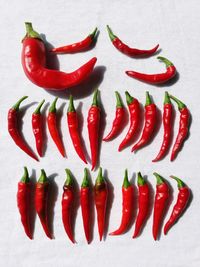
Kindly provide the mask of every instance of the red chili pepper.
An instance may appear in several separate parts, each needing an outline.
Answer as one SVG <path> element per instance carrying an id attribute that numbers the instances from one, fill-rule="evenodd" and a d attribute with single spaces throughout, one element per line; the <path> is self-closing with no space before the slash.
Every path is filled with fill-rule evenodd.
<path id="1" fill-rule="evenodd" d="M 17 200 L 17 204 L 21 218 L 21 221 L 24 228 L 24 230 L 27 236 L 31 239 L 33 239 L 30 223 L 30 198 L 31 190 L 30 179 L 28 173 L 28 171 L 26 167 L 24 167 L 24 174 L 19 183 L 18 184 Z"/>
<path id="2" fill-rule="evenodd" d="M 23 45 L 21 58 L 24 71 L 29 80 L 38 86 L 51 90 L 63 90 L 70 87 L 80 84 L 92 71 L 97 60 L 96 56 L 90 60 L 85 64 L 78 69 L 70 73 L 67 73 L 60 71 L 46 68 L 46 55 L 45 46 L 43 41 L 41 37 L 32 27 L 31 23 L 26 22 L 26 35 L 22 41 Z"/>
<path id="3" fill-rule="evenodd" d="M 125 137 L 122 141 L 120 145 L 119 146 L 118 151 L 121 151 L 133 138 L 138 128 L 140 120 L 140 105 L 137 99 L 132 97 L 126 90 L 125 95 L 126 93 L 126 99 L 129 111 L 130 117 L 130 125 L 127 133 Z"/>
<path id="4" fill-rule="evenodd" d="M 154 240 L 156 240 L 158 236 L 165 210 L 166 206 L 169 196 L 169 188 L 167 184 L 164 180 L 159 174 L 155 173 L 154 174 L 157 180 L 156 192 L 154 204 L 153 226 L 153 230 L 152 228 Z"/>
<path id="5" fill-rule="evenodd" d="M 51 105 L 49 109 L 48 118 L 47 116 L 47 121 L 49 132 L 53 140 L 62 156 L 65 157 L 65 153 L 63 144 L 60 136 L 58 131 L 57 124 L 56 107 L 56 103 L 58 99 L 57 96 Z"/>
<path id="6" fill-rule="evenodd" d="M 67 178 L 64 185 L 63 189 L 62 202 L 62 219 L 65 230 L 68 236 L 72 243 L 76 243 L 75 242 L 72 229 L 71 220 L 71 216 L 72 208 L 74 201 L 74 193 L 73 182 L 71 174 L 69 169 L 66 169 Z"/>
<path id="7" fill-rule="evenodd" d="M 19 130 L 18 121 L 18 117 L 19 109 L 21 102 L 27 98 L 27 96 L 23 96 L 12 108 L 9 109 L 8 114 L 8 131 L 11 137 L 17 146 L 24 151 L 24 152 L 37 161 L 39 161 L 37 157 L 25 141 L 22 136 Z"/>
<path id="8" fill-rule="evenodd" d="M 167 233 L 170 229 L 180 217 L 187 205 L 190 197 L 190 190 L 185 184 L 182 180 L 174 176 L 172 176 L 170 177 L 174 179 L 177 181 L 178 185 L 179 192 L 178 194 L 177 201 L 173 208 L 172 212 L 169 219 L 166 223 L 164 227 L 164 234 L 166 235 Z"/>
<path id="9" fill-rule="evenodd" d="M 41 173 L 41 175 L 37 183 L 36 182 L 35 201 L 35 205 L 36 211 L 39 217 L 45 233 L 48 238 L 52 239 L 52 235 L 49 228 L 48 217 L 48 204 L 49 186 L 49 182 L 46 175 L 45 171 L 42 168 Z"/>
<path id="10" fill-rule="evenodd" d="M 87 164 L 86 157 L 85 159 L 84 151 L 82 145 L 82 144 L 79 133 L 78 126 L 78 119 L 76 111 L 73 102 L 73 98 L 71 94 L 70 96 L 70 100 L 68 109 L 67 114 L 67 118 L 69 131 L 72 142 L 75 149 L 79 157 Z"/>
<path id="11" fill-rule="evenodd" d="M 172 149 L 171 157 L 171 161 L 173 161 L 176 157 L 182 146 L 185 140 L 188 135 L 189 130 L 190 114 L 190 113 L 188 109 L 185 104 L 175 97 L 171 95 L 170 94 L 170 98 L 174 100 L 177 103 L 180 114 L 179 128 L 178 132 L 174 145 Z"/>
<path id="12" fill-rule="evenodd" d="M 113 232 L 112 232 L 108 235 L 119 235 L 124 233 L 127 229 L 130 224 L 133 213 L 133 187 L 130 183 L 128 179 L 128 174 L 126 169 L 125 171 L 125 175 L 122 188 L 122 214 L 121 223 L 118 229 Z"/>
<path id="13" fill-rule="evenodd" d="M 74 53 L 86 50 L 88 48 L 91 46 L 95 39 L 97 31 L 97 28 L 94 28 L 96 29 L 83 40 L 82 41 L 71 44 L 56 48 L 54 48 L 50 51 L 57 53 Z"/>
<path id="14" fill-rule="evenodd" d="M 106 211 L 108 192 L 107 184 L 102 174 L 102 169 L 100 166 L 99 171 L 98 176 L 97 176 L 94 188 L 94 197 L 97 214 L 98 229 L 100 241 L 101 241 L 104 233 L 105 221 Z"/>
<path id="15" fill-rule="evenodd" d="M 113 139 L 119 134 L 121 130 L 123 125 L 124 113 L 124 108 L 121 100 L 120 97 L 119 93 L 117 91 L 115 92 L 116 98 L 116 108 L 115 119 L 113 121 L 112 128 L 109 133 L 108 133 L 106 137 L 103 138 L 103 141 L 109 141 Z"/>
<path id="16" fill-rule="evenodd" d="M 98 96 L 99 90 L 97 89 L 94 94 L 92 105 L 89 110 L 87 120 L 87 124 L 89 137 L 91 153 L 92 169 L 92 171 L 95 167 L 97 163 L 98 155 L 99 151 L 99 135 L 100 117 L 100 109 L 98 101 Z"/>
<path id="17" fill-rule="evenodd" d="M 154 160 L 151 161 L 154 162 L 161 160 L 166 154 L 169 149 L 171 139 L 172 135 L 172 115 L 173 109 L 169 96 L 168 92 L 165 92 L 164 107 L 163 118 L 163 122 L 164 130 L 163 141 L 160 150 L 158 154 Z"/>
<path id="18" fill-rule="evenodd" d="M 124 43 L 115 35 L 113 33 L 110 27 L 107 24 L 107 28 L 110 39 L 115 47 L 120 51 L 125 54 L 132 57 L 145 56 L 150 56 L 156 52 L 159 46 L 160 45 L 158 45 L 151 49 L 147 50 L 142 50 L 134 48 L 129 47 L 129 46 Z"/>
<path id="19" fill-rule="evenodd" d="M 165 83 L 166 82 L 174 77 L 176 73 L 176 69 L 172 62 L 171 63 L 168 59 L 159 56 L 159 57 L 156 58 L 160 59 L 166 66 L 166 72 L 163 73 L 151 74 L 140 73 L 135 71 L 126 71 L 126 74 L 131 77 L 139 80 L 146 83 L 155 84 Z"/>
<path id="20" fill-rule="evenodd" d="M 42 157 L 43 153 L 43 140 L 44 142 L 43 133 L 43 119 L 40 111 L 43 104 L 44 104 L 45 100 L 43 100 L 38 106 L 32 115 L 32 128 L 35 138 L 36 145 L 37 151 L 40 157 Z"/>
<path id="21" fill-rule="evenodd" d="M 135 238 L 139 235 L 142 228 L 144 224 L 148 214 L 150 201 L 150 196 L 149 187 L 148 185 L 142 176 L 140 172 L 138 174 L 138 188 L 139 192 L 138 199 L 138 209 L 139 209 L 136 220 L 135 228 L 133 236 L 133 238 Z"/>
<path id="22" fill-rule="evenodd" d="M 156 110 L 156 106 L 152 101 L 150 97 L 149 92 L 146 92 L 146 96 L 145 113 L 145 122 L 141 137 L 140 138 L 138 142 L 132 147 L 132 152 L 137 150 L 144 146 L 148 143 L 151 138 L 156 125 L 156 116 L 157 112 Z"/>

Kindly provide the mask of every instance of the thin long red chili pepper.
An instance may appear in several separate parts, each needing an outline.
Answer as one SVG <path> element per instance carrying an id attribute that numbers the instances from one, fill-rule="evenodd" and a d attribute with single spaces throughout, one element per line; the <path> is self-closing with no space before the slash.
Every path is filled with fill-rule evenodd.
<path id="1" fill-rule="evenodd" d="M 58 131 L 57 124 L 56 106 L 56 103 L 58 99 L 57 96 L 51 105 L 49 109 L 49 111 L 47 119 L 47 123 L 49 131 L 50 134 L 59 151 L 64 158 L 65 156 L 65 152 L 63 144 L 60 136 Z"/>
<path id="2" fill-rule="evenodd" d="M 140 105 L 137 99 L 133 97 L 126 91 L 125 93 L 126 95 L 126 99 L 129 111 L 130 121 L 130 125 L 127 133 L 125 137 L 122 141 L 120 145 L 119 146 L 118 151 L 120 151 L 126 146 L 130 143 L 134 136 L 139 126 L 140 118 Z"/>
<path id="3" fill-rule="evenodd" d="M 148 184 L 146 182 L 142 176 L 140 172 L 138 174 L 138 182 L 137 180 L 139 193 L 138 198 L 138 212 L 136 220 L 134 234 L 133 233 L 133 238 L 135 238 L 139 235 L 144 224 L 147 218 L 148 213 L 149 209 L 150 199 L 150 193 Z"/>
<path id="4" fill-rule="evenodd" d="M 156 115 L 157 113 L 156 106 L 152 101 L 150 97 L 149 92 L 146 92 L 146 96 L 145 113 L 145 122 L 141 137 L 140 138 L 138 142 L 132 147 L 132 152 L 137 150 L 146 145 L 147 145 L 151 138 L 156 125 Z"/>
<path id="5" fill-rule="evenodd" d="M 116 110 L 115 117 L 112 124 L 112 127 L 109 133 L 103 139 L 103 141 L 109 141 L 115 138 L 120 132 L 123 126 L 123 121 L 125 113 L 124 107 L 119 94 L 116 90 L 115 94 L 116 96 Z"/>
<path id="6" fill-rule="evenodd" d="M 63 189 L 62 202 L 62 219 L 65 230 L 68 236 L 72 243 L 76 243 L 75 242 L 73 234 L 71 219 L 72 220 L 71 216 L 72 214 L 72 209 L 74 201 L 74 195 L 73 180 L 69 169 L 66 169 L 67 178 L 64 185 Z"/>
<path id="7" fill-rule="evenodd" d="M 17 199 L 17 204 L 21 218 L 21 221 L 24 228 L 24 230 L 27 236 L 31 239 L 33 239 L 30 223 L 30 199 L 31 189 L 30 180 L 27 168 L 25 166 L 24 168 L 24 174 L 18 184 Z"/>
<path id="8" fill-rule="evenodd" d="M 171 79 L 175 76 L 176 72 L 176 69 L 172 62 L 171 63 L 168 59 L 158 56 L 160 57 L 156 57 L 160 60 L 166 65 L 166 72 L 163 73 L 151 74 L 140 73 L 135 71 L 126 71 L 126 74 L 131 77 L 147 83 L 153 84 L 157 84 L 164 83 Z"/>
<path id="9" fill-rule="evenodd" d="M 35 139 L 35 140 L 37 151 L 40 157 L 44 156 L 43 155 L 43 145 L 44 141 L 43 132 L 43 120 L 42 115 L 40 111 L 43 104 L 44 104 L 45 100 L 42 100 L 42 101 L 38 106 L 32 115 L 32 128 Z"/>
<path id="10" fill-rule="evenodd" d="M 78 120 L 77 113 L 74 106 L 73 102 L 73 98 L 71 94 L 70 96 L 70 100 L 67 113 L 67 119 L 70 136 L 74 147 L 76 152 L 81 159 L 87 164 L 87 163 L 84 152 L 80 136 L 78 126 Z"/>
<path id="11" fill-rule="evenodd" d="M 37 157 L 33 152 L 26 142 L 22 136 L 21 132 L 19 130 L 18 119 L 19 109 L 21 102 L 27 98 L 27 96 L 23 96 L 12 108 L 9 109 L 8 114 L 8 131 L 11 137 L 17 146 L 24 151 L 24 152 L 37 161 L 39 161 Z"/>
<path id="12" fill-rule="evenodd" d="M 115 35 L 113 33 L 110 27 L 107 24 L 107 28 L 110 39 L 114 46 L 121 52 L 127 55 L 132 57 L 145 56 L 150 56 L 156 52 L 159 46 L 160 45 L 157 45 L 153 48 L 148 50 L 143 50 L 129 47 L 129 46 L 124 43 Z"/>
<path id="13" fill-rule="evenodd" d="M 41 173 L 41 175 L 37 183 L 36 182 L 35 201 L 35 208 L 37 213 L 39 217 L 43 228 L 45 233 L 48 238 L 52 239 L 52 235 L 49 228 L 48 215 L 48 204 L 49 186 L 49 182 L 46 175 L 45 171 L 42 168 Z"/>
<path id="14" fill-rule="evenodd" d="M 107 184 L 103 176 L 102 175 L 102 169 L 100 166 L 99 171 L 98 176 L 97 176 L 94 188 L 94 197 L 97 214 L 98 229 L 100 241 L 101 241 L 104 233 L 105 224 L 106 210 L 108 194 L 108 191 Z"/>
<path id="15" fill-rule="evenodd" d="M 97 30 L 97 28 L 95 28 L 93 32 L 90 34 L 83 40 L 82 41 L 67 45 L 56 48 L 54 48 L 50 51 L 57 53 L 74 53 L 82 51 L 84 51 L 90 47 L 94 41 L 96 36 Z"/>
<path id="16" fill-rule="evenodd" d="M 170 100 L 168 92 L 165 92 L 164 106 L 163 109 L 164 109 L 163 114 L 163 122 L 164 132 L 162 144 L 160 150 L 158 154 L 154 160 L 151 161 L 154 162 L 161 160 L 162 159 L 163 159 L 167 152 L 168 152 L 172 135 L 172 119 L 173 107 Z"/>
<path id="17" fill-rule="evenodd" d="M 164 180 L 159 174 L 155 173 L 154 172 L 154 176 L 155 176 L 157 180 L 156 193 L 154 203 L 153 225 L 152 231 L 153 233 L 154 240 L 156 240 L 158 236 L 161 227 L 161 223 L 165 212 L 166 205 L 169 197 L 169 188 L 167 184 Z"/>
<path id="18" fill-rule="evenodd" d="M 190 117 L 190 113 L 186 105 L 174 96 L 170 95 L 170 98 L 174 100 L 178 106 L 179 111 L 180 113 L 179 128 L 177 136 L 174 144 L 172 149 L 171 158 L 170 160 L 172 161 L 175 159 L 183 144 L 188 135 L 189 129 Z"/>
<path id="19" fill-rule="evenodd" d="M 66 73 L 61 71 L 49 69 L 46 66 L 46 56 L 45 45 L 41 37 L 33 28 L 31 23 L 26 22 L 26 35 L 22 41 L 23 45 L 21 59 L 23 68 L 25 73 L 29 80 L 38 86 L 45 88 L 49 90 L 63 90 L 76 85 L 80 84 L 92 71 L 98 58 L 94 57 L 78 69 L 70 73 Z"/>
<path id="20" fill-rule="evenodd" d="M 122 188 L 122 214 L 121 223 L 118 229 L 113 232 L 112 232 L 108 235 L 118 235 L 122 234 L 126 231 L 130 224 L 133 213 L 133 187 L 129 181 L 128 178 L 128 174 L 126 169 L 125 171 L 125 175 Z"/>

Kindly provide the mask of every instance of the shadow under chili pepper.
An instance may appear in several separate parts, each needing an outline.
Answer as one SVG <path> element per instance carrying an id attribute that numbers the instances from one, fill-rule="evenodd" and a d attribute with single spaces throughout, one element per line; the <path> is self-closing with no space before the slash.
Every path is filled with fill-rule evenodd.
<path id="1" fill-rule="evenodd" d="M 43 157 L 45 156 L 47 148 L 47 122 L 46 124 L 47 118 L 47 111 L 50 104 L 51 103 L 46 103 L 41 111 L 42 117 L 42 131 L 44 143 L 43 144 L 43 149 L 42 153 Z"/>
<path id="2" fill-rule="evenodd" d="M 61 138 L 62 144 L 63 142 L 63 135 L 61 131 L 61 122 L 64 112 L 64 108 L 66 104 L 67 103 L 62 103 L 60 107 L 58 108 L 57 109 L 57 126 L 60 138 Z M 65 152 L 65 157 L 67 157 L 67 153 L 65 149 L 64 148 Z"/>
<path id="3" fill-rule="evenodd" d="M 90 189 L 89 194 L 90 211 L 90 239 L 88 244 L 89 244 L 93 241 L 94 235 L 94 229 L 95 217 L 95 213 L 94 196 L 93 191 L 94 185 L 92 181 L 91 175 L 89 171 L 88 173 L 88 177 Z"/>
<path id="4" fill-rule="evenodd" d="M 153 84 L 153 86 L 162 87 L 169 87 L 173 85 L 180 79 L 180 75 L 179 72 L 176 72 L 176 75 L 172 78 L 166 82 L 161 84 Z"/>
<path id="5" fill-rule="evenodd" d="M 36 173 L 35 169 L 32 169 L 32 172 L 30 176 L 30 192 L 31 190 L 30 195 L 30 230 L 33 237 L 34 237 L 35 227 L 36 214 L 35 205 L 35 186 L 37 181 L 36 177 Z"/>

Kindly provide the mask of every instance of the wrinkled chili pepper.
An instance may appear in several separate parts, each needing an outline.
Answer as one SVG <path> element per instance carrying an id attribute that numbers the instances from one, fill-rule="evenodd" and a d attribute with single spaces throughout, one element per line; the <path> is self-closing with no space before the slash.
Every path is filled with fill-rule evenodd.
<path id="1" fill-rule="evenodd" d="M 45 46 L 43 41 L 41 37 L 33 28 L 31 23 L 26 22 L 26 35 L 22 41 L 23 45 L 21 59 L 23 68 L 25 73 L 29 80 L 38 86 L 51 90 L 63 90 L 76 85 L 80 84 L 92 71 L 97 60 L 96 56 L 90 60 L 85 64 L 78 69 L 70 73 L 66 73 L 61 71 L 49 69 L 46 66 L 46 55 Z"/>
<path id="2" fill-rule="evenodd" d="M 150 56 L 156 52 L 159 46 L 160 45 L 156 45 L 154 48 L 147 50 L 143 50 L 129 47 L 129 46 L 124 43 L 115 35 L 114 34 L 109 26 L 107 24 L 107 28 L 110 39 L 114 46 L 121 52 L 127 55 L 132 57 L 145 56 Z"/>
<path id="3" fill-rule="evenodd" d="M 126 95 L 126 99 L 129 111 L 130 117 L 130 125 L 127 133 L 125 137 L 122 141 L 120 145 L 119 146 L 118 151 L 121 151 L 124 147 L 130 143 L 134 136 L 139 126 L 140 118 L 140 105 L 137 99 L 133 97 L 126 91 L 125 93 Z"/>
<path id="4" fill-rule="evenodd" d="M 189 129 L 190 117 L 190 113 L 186 105 L 174 96 L 170 95 L 170 98 L 174 100 L 178 106 L 179 111 L 180 113 L 179 128 L 177 136 L 174 144 L 172 149 L 171 158 L 170 160 L 172 161 L 175 159 L 183 144 L 188 135 Z"/>
<path id="5" fill-rule="evenodd" d="M 104 233 L 105 224 L 106 210 L 108 194 L 108 189 L 107 184 L 103 176 L 102 175 L 102 169 L 100 166 L 99 171 L 98 176 L 97 176 L 94 188 L 94 198 L 97 214 L 98 229 L 100 241 L 101 241 Z"/>
<path id="6" fill-rule="evenodd" d="M 144 146 L 149 142 L 151 138 L 156 125 L 156 116 L 157 112 L 156 110 L 156 106 L 152 101 L 150 97 L 149 92 L 146 92 L 146 96 L 145 113 L 145 122 L 141 137 L 140 138 L 138 142 L 132 147 L 132 152 L 137 150 Z"/>
<path id="7" fill-rule="evenodd" d="M 171 176 L 171 178 L 175 179 L 177 182 L 179 191 L 176 204 L 174 206 L 171 214 L 169 219 L 166 223 L 164 227 L 164 234 L 166 235 L 167 233 L 170 229 L 180 217 L 187 205 L 190 197 L 190 190 L 185 184 L 182 180 L 174 176 Z"/>
<path id="8" fill-rule="evenodd" d="M 154 173 L 154 177 L 155 176 L 157 180 L 156 193 L 154 203 L 154 209 L 153 222 L 153 226 L 152 230 L 154 239 L 155 241 L 158 237 L 159 232 L 161 227 L 161 223 L 164 215 L 166 206 L 169 196 L 169 188 L 163 177 L 161 177 L 158 173 Z"/>
<path id="9" fill-rule="evenodd" d="M 125 171 L 125 175 L 122 188 L 122 214 L 121 223 L 118 229 L 113 232 L 112 232 L 108 235 L 119 235 L 124 233 L 130 225 L 133 213 L 133 187 L 129 181 L 128 178 L 128 174 L 126 169 Z"/>
<path id="10" fill-rule="evenodd" d="M 27 98 L 27 96 L 25 96 L 18 100 L 18 101 L 13 107 L 9 109 L 8 114 L 8 131 L 11 137 L 17 146 L 24 151 L 24 152 L 37 161 L 39 161 L 37 157 L 33 152 L 24 139 L 19 129 L 18 120 L 19 109 L 21 102 Z"/>
<path id="11" fill-rule="evenodd" d="M 126 71 L 126 74 L 131 77 L 147 83 L 153 84 L 157 84 L 164 83 L 171 79 L 175 76 L 176 72 L 176 69 L 172 62 L 171 63 L 168 59 L 158 56 L 160 57 L 156 57 L 160 60 L 166 65 L 166 72 L 163 73 L 151 74 L 140 73 L 135 71 Z"/>
<path id="12" fill-rule="evenodd" d="M 21 221 L 24 228 L 24 230 L 27 236 L 31 239 L 33 239 L 30 223 L 30 205 L 31 191 L 31 187 L 30 180 L 27 168 L 25 166 L 24 169 L 24 174 L 18 184 L 17 199 L 17 204 L 21 218 Z"/>

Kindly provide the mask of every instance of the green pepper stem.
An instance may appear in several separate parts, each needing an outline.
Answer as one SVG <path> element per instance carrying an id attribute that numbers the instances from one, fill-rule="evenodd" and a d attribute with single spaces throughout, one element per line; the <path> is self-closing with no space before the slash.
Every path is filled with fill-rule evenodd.
<path id="1" fill-rule="evenodd" d="M 160 185 L 164 183 L 164 178 L 157 173 L 155 172 L 152 174 L 156 177 L 157 181 L 157 185 Z"/>
<path id="2" fill-rule="evenodd" d="M 175 176 L 171 175 L 170 177 L 176 180 L 178 185 L 178 188 L 182 188 L 185 187 L 185 183 L 179 178 Z"/>
<path id="3" fill-rule="evenodd" d="M 115 91 L 116 101 L 116 107 L 119 108 L 123 107 L 122 101 L 120 95 L 117 91 Z"/>
<path id="4" fill-rule="evenodd" d="M 126 99 L 127 104 L 129 105 L 134 101 L 134 97 L 131 96 L 128 91 L 125 91 Z"/>
<path id="5" fill-rule="evenodd" d="M 44 169 L 41 169 L 41 174 L 38 180 L 38 183 L 44 184 L 43 183 L 47 182 L 47 177 L 45 172 Z"/>
<path id="6" fill-rule="evenodd" d="M 171 101 L 168 93 L 166 90 L 164 100 L 164 105 L 167 104 L 171 104 Z"/>
<path id="7" fill-rule="evenodd" d="M 168 96 L 175 101 L 178 106 L 178 109 L 181 110 L 187 106 L 181 101 L 177 98 L 171 95 Z"/>
<path id="8" fill-rule="evenodd" d="M 56 105 L 58 98 L 57 96 L 54 101 L 52 103 L 49 109 L 49 113 L 55 113 L 56 111 Z"/>
<path id="9" fill-rule="evenodd" d="M 35 109 L 34 114 L 40 114 L 41 107 L 42 107 L 45 101 L 44 98 L 39 104 L 37 108 Z"/>
<path id="10" fill-rule="evenodd" d="M 98 29 L 97 26 L 91 34 L 89 34 L 89 35 L 92 40 L 94 39 Z"/>
<path id="11" fill-rule="evenodd" d="M 89 187 L 89 185 L 88 172 L 87 168 L 84 168 L 84 176 L 81 186 L 81 188 L 85 188 Z"/>
<path id="12" fill-rule="evenodd" d="M 94 106 L 98 107 L 99 106 L 98 99 L 99 90 L 97 88 L 94 93 L 93 98 L 92 106 Z"/>
<path id="13" fill-rule="evenodd" d="M 137 180 L 138 186 L 142 186 L 146 184 L 146 182 L 142 176 L 140 171 L 139 173 L 138 171 L 138 179 Z"/>
<path id="14" fill-rule="evenodd" d="M 75 112 L 76 111 L 74 105 L 73 101 L 73 97 L 74 96 L 70 95 L 69 102 L 69 104 L 67 112 Z"/>
<path id="15" fill-rule="evenodd" d="M 118 37 L 115 35 L 114 34 L 108 24 L 107 26 L 107 30 L 111 41 L 112 41 Z"/>
<path id="16" fill-rule="evenodd" d="M 33 38 L 34 38 L 42 40 L 42 39 L 39 33 L 34 30 L 32 26 L 32 23 L 29 22 L 25 22 L 26 32 L 26 34 L 24 38 L 28 37 Z"/>
<path id="17" fill-rule="evenodd" d="M 69 169 L 65 169 L 67 177 L 64 185 L 67 186 L 71 186 L 73 182 L 72 175 L 71 176 L 71 171 Z"/>
<path id="18" fill-rule="evenodd" d="M 126 188 L 127 188 L 131 185 L 128 179 L 128 172 L 126 168 L 123 182 L 123 187 Z"/>
<path id="19" fill-rule="evenodd" d="M 24 167 L 24 173 L 20 181 L 20 182 L 25 183 L 29 183 L 30 181 L 29 175 L 28 172 L 27 167 Z"/>
<path id="20" fill-rule="evenodd" d="M 28 98 L 28 96 L 24 96 L 18 100 L 15 105 L 13 105 L 12 109 L 16 110 L 17 111 L 18 111 L 21 103 L 23 101 L 27 98 Z"/>
<path id="21" fill-rule="evenodd" d="M 173 63 L 167 59 L 163 57 L 159 56 L 158 55 L 157 59 L 161 60 L 164 64 L 165 62 L 166 68 L 174 65 L 173 64 Z"/>
<path id="22" fill-rule="evenodd" d="M 145 106 L 147 106 L 153 103 L 152 102 L 152 101 L 148 91 L 146 91 L 146 101 Z"/>
<path id="23" fill-rule="evenodd" d="M 104 178 L 102 174 L 102 169 L 100 166 L 99 170 L 98 175 L 95 182 L 96 185 L 102 185 L 100 184 L 104 183 Z"/>

